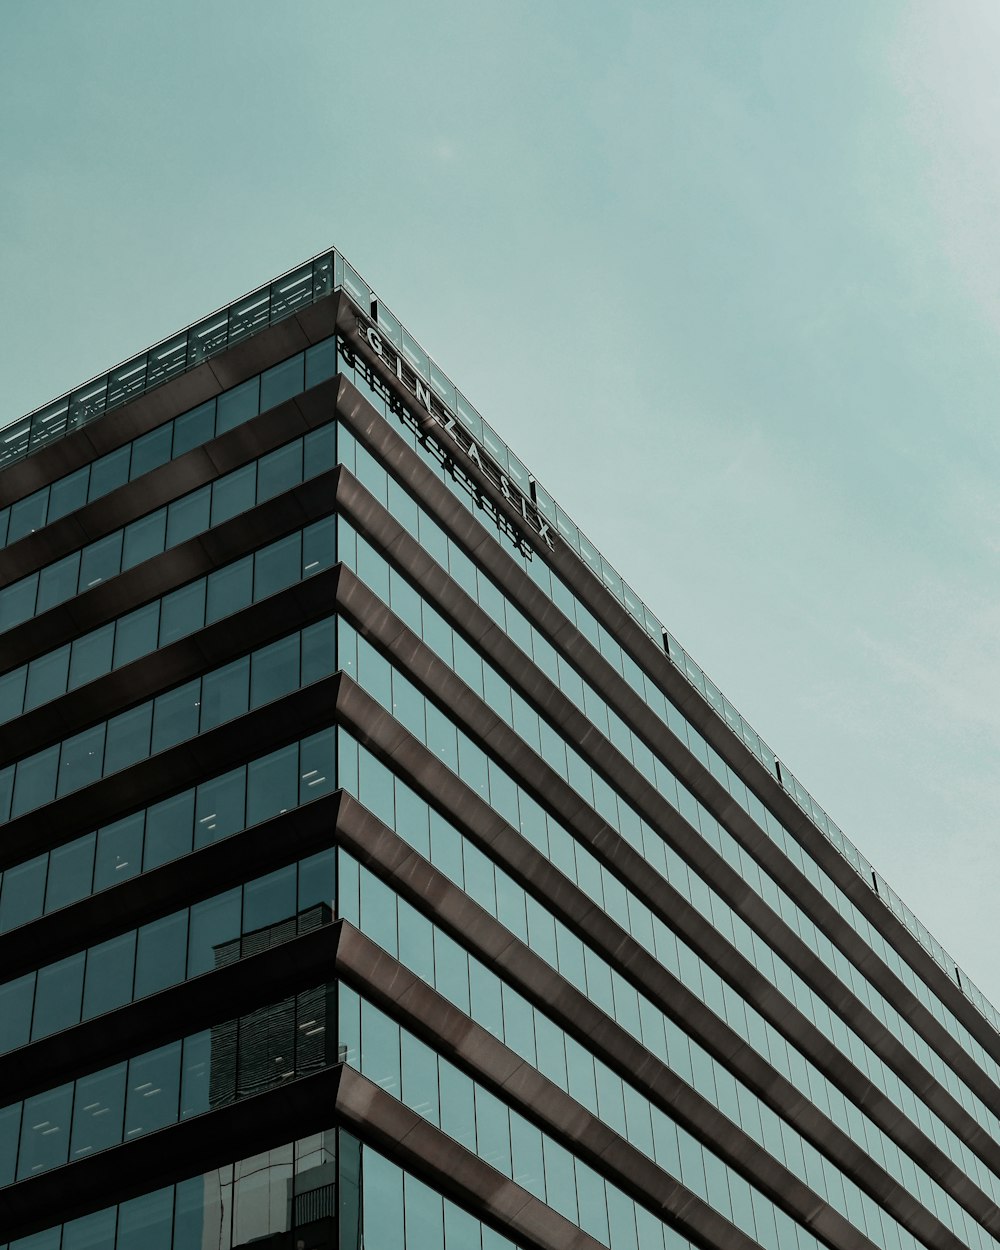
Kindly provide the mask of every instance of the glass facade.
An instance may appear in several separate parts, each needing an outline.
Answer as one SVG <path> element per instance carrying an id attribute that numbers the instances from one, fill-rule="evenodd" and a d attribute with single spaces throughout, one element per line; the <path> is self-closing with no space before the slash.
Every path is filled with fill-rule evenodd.
<path id="1" fill-rule="evenodd" d="M 501 1250 L 573 1246 L 641 1250 L 695 1247 L 989 1250 L 1000 1242 L 1000 1040 L 994 1011 L 577 526 L 340 255 L 329 252 L 7 429 L 0 462 L 0 687 L 0 1250 L 271 1250 Z M 114 434 L 84 429 L 114 408 Z"/>

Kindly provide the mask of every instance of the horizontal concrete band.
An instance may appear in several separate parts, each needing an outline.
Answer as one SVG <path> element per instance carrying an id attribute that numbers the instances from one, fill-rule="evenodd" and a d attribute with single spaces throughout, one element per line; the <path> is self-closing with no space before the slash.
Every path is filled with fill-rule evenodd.
<path id="1" fill-rule="evenodd" d="M 418 493 L 422 503 L 549 638 L 565 651 L 599 692 L 680 775 L 682 779 L 845 952 L 984 1101 L 1000 1097 L 1000 1092 L 983 1070 L 875 954 L 847 922 L 736 803 L 709 771 L 659 722 L 629 686 L 512 561 L 391 428 L 345 379 L 337 408 L 356 436 Z M 987 1134 L 929 1074 L 915 1075 L 916 1061 L 865 1006 L 863 1023 L 871 1032 L 870 1044 L 908 1065 L 906 1081 L 931 1081 L 926 1095 L 945 1120 L 958 1109 L 969 1124 L 969 1144 L 979 1151 L 992 1148 Z M 391 554 L 406 547 L 406 534 L 346 471 L 338 488 L 342 505 L 373 538 L 382 529 Z M 858 1000 L 807 947 L 798 942 L 802 975 L 827 996 L 835 985 L 841 1001 Z M 417 547 L 413 576 L 434 578 L 434 562 Z M 712 852 L 689 830 L 694 855 L 703 860 Z M 955 995 L 985 1024 L 945 976 L 948 993 L 941 997 L 956 1011 L 948 995 Z M 450 582 L 449 604 L 466 598 L 461 591 Z M 739 899 L 751 897 L 749 886 L 735 878 Z M 771 918 L 775 933 L 785 926 Z M 924 952 L 921 959 L 940 971 Z M 856 874 L 843 863 L 844 870 L 857 880 Z"/>
<path id="2" fill-rule="evenodd" d="M 796 837 L 867 918 L 920 974 L 924 981 L 993 1056 L 1000 1060 L 1000 1036 L 980 1015 L 947 974 L 797 806 L 795 802 L 625 610 L 570 549 L 559 541 L 544 557 L 604 626 L 635 655 L 640 655 L 648 672 L 724 759 Z M 623 698 L 626 720 L 646 706 L 531 580 L 511 562 L 499 546 L 347 379 L 343 379 L 337 406 L 342 418 L 373 454 L 400 475 L 442 525 L 546 633 L 583 664 L 583 670 L 617 711 Z M 793 893 L 856 962 L 874 964 L 865 971 L 904 1015 L 935 1031 L 927 1038 L 950 1059 L 961 1064 L 964 1052 L 911 992 L 875 955 L 848 923 L 751 821 L 723 787 L 683 749 L 682 766 L 693 765 L 692 788 L 731 826 L 754 843 L 751 847 L 776 878 Z M 473 465 L 463 467 L 495 509 L 523 533 L 519 513 Z M 658 751 L 668 750 L 672 735 L 647 710 L 634 725 L 649 721 Z M 387 385 L 409 409 L 414 402 L 391 376 L 382 376 Z M 698 774 L 709 783 L 702 795 Z M 352 343 L 368 358 L 364 344 Z"/>
<path id="3" fill-rule="evenodd" d="M 299 310 L 290 317 L 247 338 L 197 366 L 44 447 L 5 469 L 0 476 L 0 507 L 4 507 L 231 388 L 334 333 L 340 296 L 336 293 Z"/>
<path id="4" fill-rule="evenodd" d="M 889 1135 L 924 1165 L 952 1195 L 988 1226 L 1000 1229 L 1000 1214 L 995 1205 L 953 1161 L 891 1102 L 827 1037 L 786 998 L 676 890 L 658 874 L 650 872 L 645 859 L 620 837 L 437 657 L 356 577 L 345 567 L 339 590 L 339 604 L 418 686 L 451 711 L 466 732 L 507 764 L 542 804 L 550 809 L 666 922 L 688 940 L 782 1032 L 791 1039 Z M 848 1012 L 853 1024 L 868 1025 L 869 1040 L 931 1103 L 944 1108 L 957 1132 L 976 1144 L 987 1161 L 1000 1149 L 953 1098 L 891 1035 L 867 1010 L 857 1003 Z M 675 824 L 690 838 L 697 837 L 636 771 L 621 761 L 627 784 L 621 788 L 628 798 L 642 790 L 636 803 L 655 827 L 671 830 Z M 727 893 L 733 901 L 755 906 L 744 914 L 752 923 L 755 910 L 769 911 L 760 899 L 740 885 L 731 868 L 716 856 L 717 879 L 731 879 Z M 803 943 L 772 915 L 769 926 L 787 934 L 791 954 Z M 568 702 L 552 685 L 546 693 L 549 706 L 567 708 Z M 594 732 L 584 739 L 569 738 L 584 755 Z M 842 1000 L 827 993 L 835 1007 Z M 484 626 L 480 640 L 492 633 Z M 516 665 L 527 667 L 522 656 Z M 443 611 L 450 606 L 439 599 Z"/>

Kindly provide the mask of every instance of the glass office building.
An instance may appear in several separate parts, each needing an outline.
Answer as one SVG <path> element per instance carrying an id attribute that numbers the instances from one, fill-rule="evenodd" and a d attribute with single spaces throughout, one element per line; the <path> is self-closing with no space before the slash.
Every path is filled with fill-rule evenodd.
<path id="1" fill-rule="evenodd" d="M 342 256 L 328 252 L 0 432 L 0 1246 L 30 1250 L 559 1250 L 746 1250 L 984 1249 L 1000 1245 L 1000 1039 L 996 1012 L 768 747 Z"/>

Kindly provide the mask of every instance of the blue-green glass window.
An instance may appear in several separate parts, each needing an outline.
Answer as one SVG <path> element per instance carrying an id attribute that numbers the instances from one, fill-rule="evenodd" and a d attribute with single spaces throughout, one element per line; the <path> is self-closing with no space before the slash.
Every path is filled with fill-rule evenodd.
<path id="1" fill-rule="evenodd" d="M 73 597 L 77 590 L 81 554 L 78 550 L 42 570 L 38 581 L 38 600 L 35 611 L 39 613 L 46 611 Z"/>
<path id="2" fill-rule="evenodd" d="M 21 1179 L 67 1162 L 70 1134 L 70 1121 L 72 1106 L 73 1084 L 69 1083 L 25 1100 L 23 1117 L 24 1129 L 21 1137 L 17 1176 Z"/>
<path id="3" fill-rule="evenodd" d="M 94 500 L 107 494 L 128 482 L 131 447 L 126 445 L 94 461 L 91 467 L 88 500 Z"/>
<path id="4" fill-rule="evenodd" d="M 82 549 L 79 588 L 81 593 L 117 575 L 121 568 L 123 536 L 121 531 L 114 532 Z"/>
<path id="5" fill-rule="evenodd" d="M 73 644 L 69 672 L 68 688 L 72 690 L 93 680 L 110 671 L 112 663 L 115 630 L 114 623 L 110 623 L 75 640 Z"/>
<path id="6" fill-rule="evenodd" d="M 176 418 L 173 424 L 173 444 L 172 457 L 176 458 L 195 447 L 200 446 L 211 440 L 214 435 L 216 403 L 214 399 Z"/>
<path id="7" fill-rule="evenodd" d="M 141 861 L 144 821 L 144 812 L 139 812 L 124 818 L 100 829 L 98 833 L 94 875 L 94 890 L 98 891 L 137 874 L 141 868 Z"/>
<path id="8" fill-rule="evenodd" d="M 10 517 L 7 541 L 12 543 L 45 525 L 48 502 L 48 490 L 44 489 L 14 503 L 10 510 Z"/>
<path id="9" fill-rule="evenodd" d="M 0 632 L 9 629 L 29 618 L 33 614 L 38 581 L 38 573 L 15 583 L 0 593 Z"/>
<path id="10" fill-rule="evenodd" d="M 217 525 L 252 508 L 256 500 L 257 464 L 251 463 L 217 480 L 212 493 L 211 521 L 213 526 Z"/>
<path id="11" fill-rule="evenodd" d="M 142 562 L 159 554 L 164 550 L 166 538 L 167 508 L 162 508 L 129 524 L 125 529 L 122 562 L 122 568 L 127 570 Z"/>
<path id="12" fill-rule="evenodd" d="M 304 385 L 304 354 L 300 353 L 262 373 L 260 381 L 260 400 L 261 410 L 265 411 L 302 392 Z"/>
<path id="13" fill-rule="evenodd" d="M 155 753 L 195 736 L 198 731 L 201 681 L 197 679 L 157 697 L 154 705 L 152 749 Z"/>
<path id="14" fill-rule="evenodd" d="M 155 650 L 157 646 L 157 635 L 159 615 L 158 604 L 152 603 L 118 619 L 115 634 L 114 666 L 118 668 Z"/>
<path id="15" fill-rule="evenodd" d="M 79 1020 L 81 1007 L 85 956 L 84 952 L 80 952 L 42 969 L 37 973 L 34 1013 L 32 1027 L 32 1040 L 49 1035 L 76 1024 Z"/>
<path id="16" fill-rule="evenodd" d="M 262 502 L 279 494 L 297 485 L 302 479 L 302 440 L 296 440 L 286 445 L 278 448 L 260 459 L 258 463 L 257 490 L 257 503 Z"/>
<path id="17" fill-rule="evenodd" d="M 297 747 L 293 745 L 252 762 L 248 765 L 247 822 L 250 826 L 267 820 L 296 806 L 298 790 Z"/>
<path id="18" fill-rule="evenodd" d="M 59 747 L 55 745 L 20 762 L 17 767 L 11 811 L 13 818 L 51 801 L 55 797 L 56 773 L 58 765 Z"/>
<path id="19" fill-rule="evenodd" d="M 297 688 L 299 683 L 300 637 L 296 634 L 259 649 L 253 654 L 250 692 L 250 706 L 255 708 L 279 698 Z"/>
<path id="20" fill-rule="evenodd" d="M 186 854 L 192 849 L 192 829 L 195 794 L 194 790 L 188 790 L 153 805 L 147 809 L 143 869 L 145 871 Z"/>
<path id="21" fill-rule="evenodd" d="M 149 923 L 138 930 L 134 997 L 138 999 L 184 980 L 185 973 L 188 926 L 188 916 L 185 911 Z"/>
<path id="22" fill-rule="evenodd" d="M 236 888 L 227 893 L 198 904 L 191 909 L 187 976 L 191 977 L 213 970 L 223 962 L 230 962 L 230 958 L 217 956 L 215 948 L 231 942 L 240 935 L 242 889 Z"/>
<path id="23" fill-rule="evenodd" d="M 102 772 L 106 724 L 100 723 L 64 741 L 61 752 L 57 793 L 59 797 L 73 792 L 99 779 Z"/>
<path id="24" fill-rule="evenodd" d="M 49 858 L 45 905 L 46 913 L 75 902 L 90 893 L 93 880 L 96 834 L 91 833 L 52 851 Z"/>
<path id="25" fill-rule="evenodd" d="M 217 620 L 232 614 L 249 605 L 253 599 L 253 582 L 254 560 L 252 556 L 248 556 L 210 574 L 207 581 L 206 623 L 210 624 Z"/>
<path id="26" fill-rule="evenodd" d="M 125 1119 L 125 1139 L 131 1136 L 152 1131 L 175 1121 L 177 1116 L 179 1100 L 181 1041 L 176 1041 L 129 1062 L 128 1085 Z"/>
<path id="27" fill-rule="evenodd" d="M 131 477 L 135 478 L 149 472 L 167 462 L 171 457 L 172 425 L 168 423 L 139 438 L 132 445 Z"/>
<path id="28" fill-rule="evenodd" d="M 5 722 L 20 715 L 23 709 L 27 672 L 27 666 L 23 666 L 0 677 L 0 721 Z"/>
<path id="29" fill-rule="evenodd" d="M 4 872 L 0 897 L 0 932 L 4 932 L 30 921 L 41 915 L 43 906 L 47 857 L 43 854 L 31 860 L 8 869 Z"/>
<path id="30" fill-rule="evenodd" d="M 173 547 L 206 530 L 210 525 L 211 486 L 207 485 L 173 502 L 167 508 L 167 547 Z"/>
<path id="31" fill-rule="evenodd" d="M 304 477 L 309 478 L 334 468 L 337 462 L 336 455 L 336 426 L 332 422 L 322 426 L 306 435 L 303 441 L 304 465 Z"/>
<path id="32" fill-rule="evenodd" d="M 216 431 L 218 436 L 255 416 L 260 412 L 259 399 L 260 377 L 254 377 L 221 395 L 218 400 Z"/>
<path id="33" fill-rule="evenodd" d="M 147 757 L 150 749 L 153 706 L 149 702 L 111 718 L 107 725 L 104 772 L 110 774 L 121 770 Z"/>
<path id="34" fill-rule="evenodd" d="M 29 1043 L 35 984 L 35 975 L 31 973 L 0 986 L 0 1047 L 4 1053 Z"/>
<path id="35" fill-rule="evenodd" d="M 93 947 L 88 952 L 82 1018 L 89 1019 L 130 1002 L 132 997 L 136 942 L 136 933 L 132 931 Z"/>
<path id="36" fill-rule="evenodd" d="M 244 888 L 244 903 L 243 932 L 251 932 L 290 918 L 296 914 L 296 865 L 292 864 L 247 884 Z"/>
<path id="37" fill-rule="evenodd" d="M 258 600 L 275 593 L 299 580 L 301 565 L 301 533 L 294 533 L 258 551 L 254 561 L 254 598 Z"/>
<path id="38" fill-rule="evenodd" d="M 69 666 L 70 650 L 68 645 L 35 659 L 29 664 L 24 705 L 24 710 L 28 711 L 57 697 L 65 691 Z"/>
<path id="39" fill-rule="evenodd" d="M 206 590 L 206 580 L 202 578 L 164 596 L 161 603 L 159 647 L 165 646 L 200 629 L 204 625 Z"/>
<path id="40" fill-rule="evenodd" d="M 112 1207 L 99 1212 L 93 1213 L 68 1222 L 63 1227 L 61 1250 L 115 1250 L 115 1234 L 117 1218 L 117 1209 Z"/>
<path id="41" fill-rule="evenodd" d="M 90 467 L 88 465 L 53 483 L 50 489 L 47 518 L 49 524 L 85 505 L 87 501 Z"/>
<path id="42" fill-rule="evenodd" d="M 246 770 L 242 767 L 198 786 L 195 811 L 195 848 L 207 845 L 244 827 L 246 792 Z"/>
<path id="43" fill-rule="evenodd" d="M 248 695 L 250 672 L 250 657 L 244 656 L 206 675 L 202 682 L 201 728 L 203 732 L 243 714 L 248 710 Z"/>
<path id="44" fill-rule="evenodd" d="M 127 1064 L 123 1062 L 103 1071 L 81 1078 L 77 1083 L 70 1156 L 70 1161 L 121 1142 L 124 1107 Z"/>

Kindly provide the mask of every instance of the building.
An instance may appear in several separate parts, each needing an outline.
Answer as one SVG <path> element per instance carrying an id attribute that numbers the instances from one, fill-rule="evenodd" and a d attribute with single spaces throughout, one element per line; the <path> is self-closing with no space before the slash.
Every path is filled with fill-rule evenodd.
<path id="1" fill-rule="evenodd" d="M 0 432 L 0 1242 L 18 1250 L 321 1250 L 587 1250 L 991 1248 L 1000 1236 L 1000 1023 L 993 1009 L 628 586 L 340 255 L 329 252 Z"/>

